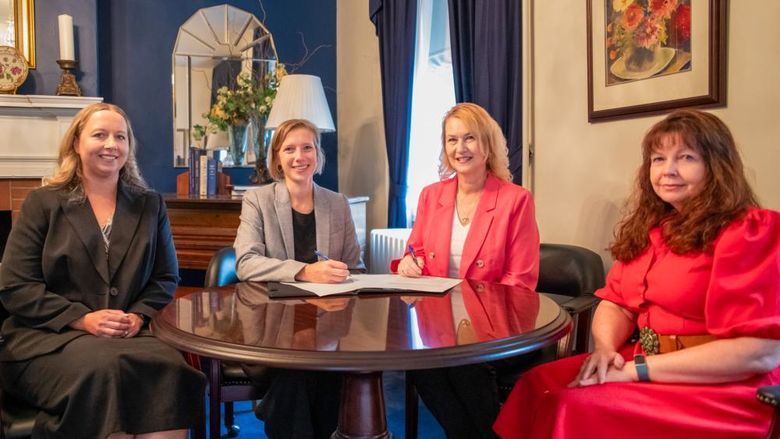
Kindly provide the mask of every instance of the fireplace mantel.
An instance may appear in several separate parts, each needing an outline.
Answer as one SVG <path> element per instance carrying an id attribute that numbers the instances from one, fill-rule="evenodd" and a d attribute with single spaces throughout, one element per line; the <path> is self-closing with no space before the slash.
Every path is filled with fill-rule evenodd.
<path id="1" fill-rule="evenodd" d="M 102 97 L 77 97 L 33 95 L 0 95 L 0 157 L 0 178 L 33 178 L 51 175 L 55 169 L 59 143 L 75 114 L 81 109 L 93 103 L 102 102 Z"/>

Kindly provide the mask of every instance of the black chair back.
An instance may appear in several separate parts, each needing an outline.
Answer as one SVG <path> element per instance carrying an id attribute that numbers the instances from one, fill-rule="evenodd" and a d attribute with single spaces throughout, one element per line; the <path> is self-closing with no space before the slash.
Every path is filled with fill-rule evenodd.
<path id="1" fill-rule="evenodd" d="M 209 384 L 209 438 L 220 438 L 220 430 L 221 412 L 224 405 L 224 424 L 228 432 L 228 437 L 235 437 L 241 429 L 235 423 L 233 401 L 261 399 L 267 388 L 256 387 L 239 364 L 213 359 L 201 358 L 206 367 Z M 219 287 L 240 282 L 236 273 L 236 256 L 234 248 L 226 247 L 217 251 L 211 259 L 205 275 L 204 287 Z M 257 367 L 258 375 L 262 368 Z"/>
<path id="2" fill-rule="evenodd" d="M 581 247 L 570 245 L 541 243 L 540 248 L 540 270 L 537 288 L 538 291 L 575 297 L 586 295 L 591 295 L 599 288 L 603 287 L 605 283 L 604 267 L 601 257 L 591 250 Z"/>
<path id="3" fill-rule="evenodd" d="M 209 263 L 205 276 L 204 287 L 218 287 L 239 282 L 236 272 L 236 256 L 234 248 L 230 247 L 226 247 L 217 251 L 212 258 Z"/>
<path id="4" fill-rule="evenodd" d="M 599 300 L 592 294 L 598 289 L 604 286 L 605 282 L 604 266 L 601 257 L 591 250 L 577 246 L 561 244 L 551 244 L 543 243 L 540 247 L 540 270 L 537 291 L 542 292 L 554 300 L 564 309 L 569 312 L 574 321 L 574 330 L 571 336 L 573 341 L 571 345 L 573 353 L 582 353 L 588 350 L 590 342 L 590 326 L 592 318 L 592 311 Z"/>

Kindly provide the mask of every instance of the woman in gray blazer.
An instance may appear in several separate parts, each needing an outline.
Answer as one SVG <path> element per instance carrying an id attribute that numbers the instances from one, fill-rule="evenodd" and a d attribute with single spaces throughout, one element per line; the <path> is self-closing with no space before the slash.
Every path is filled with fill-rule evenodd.
<path id="1" fill-rule="evenodd" d="M 177 351 L 154 338 L 148 328 L 148 319 L 171 300 L 178 281 L 177 262 L 163 197 L 148 188 L 138 172 L 135 157 L 136 142 L 126 114 L 114 105 L 99 103 L 80 110 L 67 131 L 59 149 L 58 171 L 45 186 L 28 194 L 9 238 L 0 272 L 0 301 L 9 315 L 1 326 L 4 342 L 0 348 L 0 380 L 3 389 L 39 408 L 32 437 L 122 438 L 126 437 L 185 438 L 202 405 L 206 377 L 188 366 Z"/>
<path id="2" fill-rule="evenodd" d="M 269 172 L 276 182 L 248 192 L 243 199 L 241 220 L 234 246 L 236 252 L 238 277 L 243 281 L 304 281 L 326 283 L 344 282 L 351 270 L 364 271 L 354 225 L 346 197 L 316 185 L 312 177 L 323 169 L 325 157 L 320 146 L 319 131 L 310 121 L 294 119 L 281 123 L 273 136 L 269 158 Z M 337 426 L 341 381 L 340 373 L 275 369 L 267 373 L 267 368 L 242 365 L 255 382 L 266 381 L 270 372 L 272 384 L 255 412 L 265 423 L 265 432 L 271 438 L 329 438 Z"/>

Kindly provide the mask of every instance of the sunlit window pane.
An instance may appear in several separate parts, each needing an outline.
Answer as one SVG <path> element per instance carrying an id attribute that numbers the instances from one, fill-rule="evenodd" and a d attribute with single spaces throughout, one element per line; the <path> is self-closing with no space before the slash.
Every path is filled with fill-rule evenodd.
<path id="1" fill-rule="evenodd" d="M 406 200 L 408 223 L 412 225 L 416 212 L 418 198 L 422 188 L 438 180 L 439 157 L 441 148 L 441 116 L 455 104 L 454 84 L 451 57 L 447 0 L 418 0 L 417 37 L 415 59 L 415 74 L 413 84 L 409 161 L 407 178 L 408 190 Z"/>

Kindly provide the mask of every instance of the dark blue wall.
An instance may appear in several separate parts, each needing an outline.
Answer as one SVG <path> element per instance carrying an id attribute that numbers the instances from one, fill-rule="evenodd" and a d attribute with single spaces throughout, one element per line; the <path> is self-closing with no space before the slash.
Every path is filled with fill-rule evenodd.
<path id="1" fill-rule="evenodd" d="M 258 1 L 246 0 L 46 0 L 36 2 L 36 44 L 38 69 L 33 71 L 20 89 L 19 94 L 55 94 L 60 72 L 56 62 L 59 53 L 57 15 L 65 13 L 73 16 L 77 58 L 80 62 L 78 80 L 85 96 L 101 96 L 125 109 L 129 115 L 139 141 L 138 158 L 142 172 L 151 186 L 162 192 L 175 192 L 175 176 L 186 169 L 173 167 L 172 141 L 173 137 L 171 77 L 171 56 L 179 26 L 200 8 L 227 3 L 248 11 L 264 20 Z M 274 36 L 280 61 L 288 64 L 300 61 L 305 52 L 299 32 L 303 33 L 310 52 L 320 45 L 330 45 L 320 50 L 295 72 L 321 76 L 334 119 L 336 114 L 336 0 L 265 0 L 266 17 L 265 23 Z M 323 174 L 316 179 L 319 184 L 334 189 L 338 186 L 336 134 L 324 134 L 323 145 L 327 159 Z M 235 184 L 247 184 L 251 169 L 226 169 Z"/>
<path id="2" fill-rule="evenodd" d="M 73 16 L 74 28 L 74 45 L 76 58 L 79 63 L 77 71 L 77 79 L 84 96 L 98 96 L 97 24 L 97 0 L 46 0 L 35 2 L 36 69 L 31 70 L 26 81 L 16 93 L 21 94 L 54 95 L 59 81 L 61 71 L 56 61 L 59 57 L 58 24 L 58 15 L 67 14 Z"/>
<path id="3" fill-rule="evenodd" d="M 258 1 L 181 0 L 173 1 L 147 0 L 112 0 L 98 2 L 100 90 L 107 101 L 118 104 L 128 112 L 139 141 L 138 159 L 141 169 L 151 186 L 162 192 L 175 192 L 175 175 L 186 169 L 172 167 L 173 155 L 172 146 L 173 132 L 171 90 L 171 56 L 179 26 L 200 8 L 227 3 L 253 13 L 262 20 L 263 16 Z M 310 51 L 322 44 L 331 46 L 319 51 L 296 72 L 318 75 L 322 78 L 334 118 L 336 114 L 336 0 L 296 0 L 274 1 L 265 0 L 266 15 L 265 23 L 274 36 L 280 61 L 291 64 L 300 60 L 305 52 L 298 32 L 303 32 Z M 336 139 L 335 134 L 325 134 L 323 142 L 327 159 L 325 171 L 317 180 L 323 186 L 338 189 Z M 247 184 L 251 169 L 227 169 L 235 184 Z"/>

